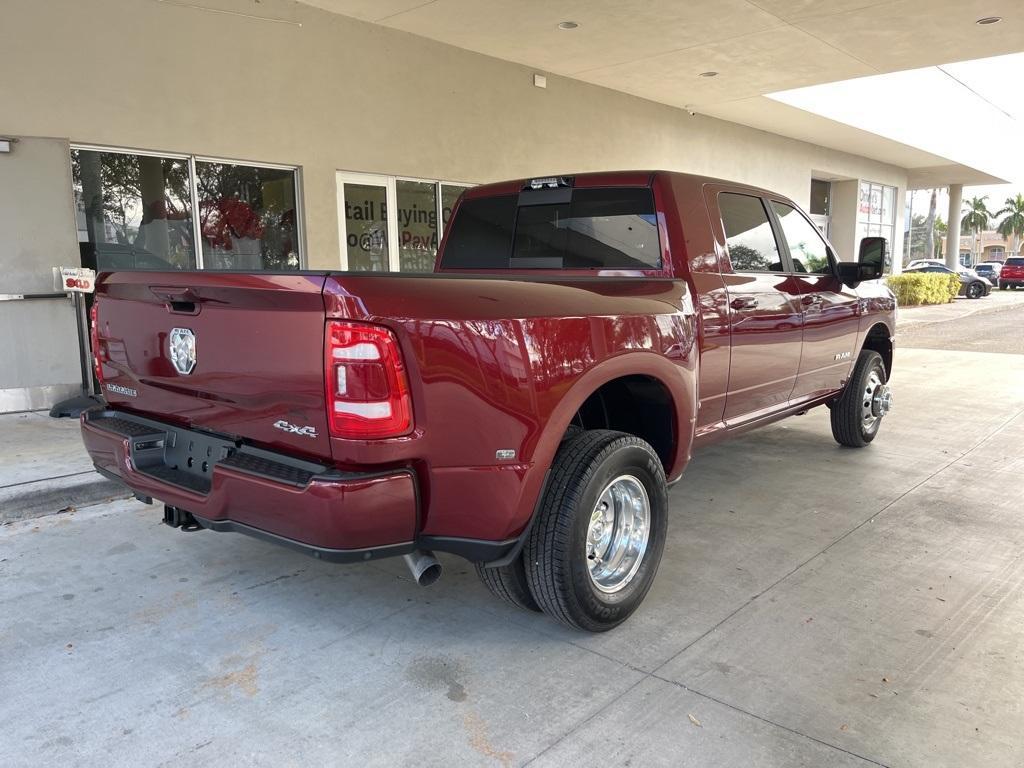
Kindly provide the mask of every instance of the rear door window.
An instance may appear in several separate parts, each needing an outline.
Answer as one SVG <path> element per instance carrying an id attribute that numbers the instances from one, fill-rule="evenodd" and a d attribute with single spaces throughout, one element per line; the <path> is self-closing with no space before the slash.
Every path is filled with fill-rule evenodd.
<path id="1" fill-rule="evenodd" d="M 661 248 L 652 192 L 648 187 L 573 189 L 567 202 L 520 206 L 518 196 L 507 196 L 464 200 L 454 218 L 442 258 L 441 268 L 598 270 L 617 269 L 648 270 L 661 268 Z"/>
<path id="2" fill-rule="evenodd" d="M 737 272 L 784 272 L 785 269 L 780 256 L 767 212 L 760 197 L 736 193 L 722 193 L 717 197 L 726 240 L 726 244 L 733 270 Z"/>

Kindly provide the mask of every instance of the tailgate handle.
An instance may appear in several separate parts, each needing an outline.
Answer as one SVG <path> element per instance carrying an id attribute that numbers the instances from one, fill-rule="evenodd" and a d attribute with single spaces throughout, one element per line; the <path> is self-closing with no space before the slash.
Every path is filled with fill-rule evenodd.
<path id="1" fill-rule="evenodd" d="M 172 287 L 150 286 L 150 291 L 158 298 L 163 300 L 169 312 L 194 315 L 198 313 L 201 300 L 199 296 L 194 293 L 190 287 Z"/>

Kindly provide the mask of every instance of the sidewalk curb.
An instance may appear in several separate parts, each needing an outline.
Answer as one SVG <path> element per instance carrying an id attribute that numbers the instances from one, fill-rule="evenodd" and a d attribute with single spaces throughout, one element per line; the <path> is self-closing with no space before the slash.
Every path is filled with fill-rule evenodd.
<path id="1" fill-rule="evenodd" d="M 971 309 L 952 317 L 943 317 L 933 318 L 906 316 L 906 312 L 911 312 L 915 315 L 924 313 L 929 309 L 946 307 L 950 305 L 940 305 L 900 308 L 897 323 L 897 328 L 918 324 L 926 323 L 952 322 L 975 315 L 995 312 L 1013 309 L 1015 305 L 1011 304 L 1001 304 L 999 305 L 985 305 Z"/>
<path id="2" fill-rule="evenodd" d="M 0 525 L 16 521 L 39 518 L 107 501 L 132 497 L 132 493 L 122 484 L 105 478 L 95 472 L 61 478 L 46 478 L 0 488 Z"/>

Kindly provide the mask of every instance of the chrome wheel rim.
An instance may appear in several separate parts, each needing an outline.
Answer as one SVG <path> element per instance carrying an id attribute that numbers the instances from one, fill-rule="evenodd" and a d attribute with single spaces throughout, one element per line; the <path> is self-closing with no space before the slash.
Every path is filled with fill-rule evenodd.
<path id="1" fill-rule="evenodd" d="M 864 387 L 861 400 L 862 427 L 865 432 L 869 433 L 876 429 L 880 421 L 891 409 L 893 400 L 891 389 L 882 381 L 881 376 L 877 370 L 872 370 Z"/>
<path id="2" fill-rule="evenodd" d="M 633 475 L 620 475 L 607 484 L 601 493 L 591 513 L 584 544 L 590 578 L 595 587 L 604 593 L 614 593 L 626 587 L 635 576 L 641 564 L 648 545 L 651 513 L 649 497 L 643 484 Z"/>

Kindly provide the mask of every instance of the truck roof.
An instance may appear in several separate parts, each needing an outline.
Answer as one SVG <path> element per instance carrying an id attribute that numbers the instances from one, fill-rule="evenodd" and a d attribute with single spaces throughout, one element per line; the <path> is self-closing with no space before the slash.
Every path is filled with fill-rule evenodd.
<path id="1" fill-rule="evenodd" d="M 529 186 L 531 181 L 539 179 L 571 178 L 573 187 L 578 188 L 611 186 L 624 187 L 635 186 L 649 186 L 655 177 L 671 177 L 684 179 L 694 186 L 701 186 L 705 184 L 723 184 L 745 189 L 756 193 L 781 197 L 776 192 L 747 184 L 724 179 L 675 171 L 659 170 L 621 170 L 597 172 L 553 174 L 484 184 L 469 188 L 465 193 L 465 199 L 514 194 Z"/>

